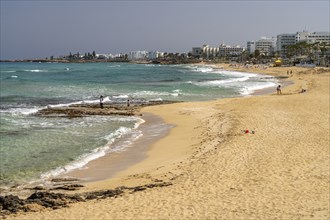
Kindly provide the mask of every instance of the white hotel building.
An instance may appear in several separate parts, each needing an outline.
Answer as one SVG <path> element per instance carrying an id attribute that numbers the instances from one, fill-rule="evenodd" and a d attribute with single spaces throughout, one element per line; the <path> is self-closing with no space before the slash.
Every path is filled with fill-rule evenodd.
<path id="1" fill-rule="evenodd" d="M 236 56 L 241 55 L 245 48 L 242 47 L 238 45 L 236 46 L 232 46 L 224 44 L 222 44 L 218 47 L 211 47 L 208 45 L 204 45 L 201 47 L 193 47 L 192 50 L 192 56 L 197 57 L 211 58 L 212 57 L 219 57 Z"/>
<path id="2" fill-rule="evenodd" d="M 253 54 L 257 49 L 260 53 L 261 54 L 267 56 L 274 52 L 276 47 L 276 38 L 272 37 L 274 38 L 260 37 L 262 38 L 256 41 L 248 41 L 247 44 L 247 50 L 249 54 Z"/>
<path id="3" fill-rule="evenodd" d="M 298 32 L 294 34 L 283 34 L 277 35 L 277 42 L 276 47 L 277 51 L 284 51 L 284 47 L 288 45 L 293 45 L 299 42 L 316 43 L 318 42 L 323 43 L 330 44 L 330 32 L 315 32 L 301 31 L 303 32 Z"/>
<path id="4" fill-rule="evenodd" d="M 128 53 L 128 60 L 153 60 L 164 56 L 164 54 L 163 52 L 153 51 L 132 51 Z"/>
<path id="5" fill-rule="evenodd" d="M 128 53 L 128 59 L 131 60 L 146 60 L 148 56 L 148 52 L 146 51 L 132 51 Z"/>

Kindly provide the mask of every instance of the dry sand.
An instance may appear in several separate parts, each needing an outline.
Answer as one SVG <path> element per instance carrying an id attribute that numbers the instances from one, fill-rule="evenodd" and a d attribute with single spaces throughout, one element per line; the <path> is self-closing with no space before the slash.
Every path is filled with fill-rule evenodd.
<path id="1" fill-rule="evenodd" d="M 286 76 L 287 70 L 293 70 L 293 77 L 288 78 L 295 83 L 285 87 L 280 95 L 271 94 L 260 96 L 227 99 L 205 102 L 183 103 L 149 107 L 142 110 L 161 116 L 167 123 L 176 125 L 168 135 L 151 146 L 146 159 L 139 163 L 124 170 L 111 179 L 90 184 L 83 190 L 107 189 L 123 185 L 132 186 L 159 181 L 170 182 L 174 185 L 160 188 L 154 188 L 114 198 L 71 204 L 69 208 L 54 210 L 46 210 L 18 215 L 15 219 L 330 219 L 330 195 L 329 113 L 329 69 L 282 68 L 254 69 L 249 71 L 265 73 L 277 76 Z M 242 130 L 254 130 L 255 134 L 249 133 L 245 134 Z M 244 71 L 248 70 L 224 66 L 222 67 Z M 306 93 L 299 93 L 302 88 L 307 89 Z"/>

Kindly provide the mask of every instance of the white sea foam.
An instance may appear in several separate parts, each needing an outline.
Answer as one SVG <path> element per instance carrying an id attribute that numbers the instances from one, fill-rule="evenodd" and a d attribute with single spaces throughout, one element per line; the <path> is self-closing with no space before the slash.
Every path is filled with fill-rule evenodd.
<path id="1" fill-rule="evenodd" d="M 14 75 L 12 75 L 11 78 L 18 78 L 18 76 Z"/>
<path id="2" fill-rule="evenodd" d="M 73 170 L 78 169 L 84 166 L 89 162 L 96 159 L 101 157 L 105 155 L 105 149 L 99 148 L 92 153 L 81 156 L 79 159 L 72 162 L 62 167 L 59 167 L 55 169 L 45 173 L 41 175 L 42 180 L 43 179 L 46 179 L 51 178 L 57 176 L 61 174 L 64 174 L 68 172 Z M 105 148 L 107 147 L 102 147 Z"/>
<path id="3" fill-rule="evenodd" d="M 52 108 L 67 107 L 71 105 L 87 104 L 94 104 L 99 103 L 99 99 L 95 99 L 93 100 L 86 100 L 74 102 L 69 103 L 65 103 L 52 105 L 48 105 L 48 107 Z M 105 97 L 104 99 L 104 103 L 106 101 L 110 101 L 109 97 Z"/>
<path id="4" fill-rule="evenodd" d="M 47 70 L 34 69 L 30 70 L 23 70 L 26 72 L 48 72 L 48 70 Z"/>
<path id="5" fill-rule="evenodd" d="M 247 73 L 231 71 L 227 71 L 219 70 L 214 73 L 218 73 L 224 77 L 227 77 L 224 79 L 214 80 L 199 82 L 192 82 L 192 84 L 203 87 L 215 87 L 232 88 L 239 91 L 241 95 L 249 95 L 253 93 L 254 91 L 271 87 L 276 85 L 277 81 L 276 79 L 272 77 L 265 79 L 263 78 L 266 76 L 262 75 L 253 73 Z"/>
<path id="6" fill-rule="evenodd" d="M 144 121 L 143 119 L 138 117 L 134 117 L 135 120 L 137 121 L 134 126 L 134 129 L 137 129 L 141 124 L 145 123 L 145 119 Z"/>
<path id="7" fill-rule="evenodd" d="M 0 72 L 7 73 L 13 73 L 18 71 L 12 70 L 5 71 L 1 70 L 0 71 Z"/>
<path id="8" fill-rule="evenodd" d="M 115 95 L 117 96 L 113 96 L 113 98 L 118 99 L 126 99 L 130 96 L 126 95 Z"/>
<path id="9" fill-rule="evenodd" d="M 216 87 L 227 86 L 233 86 L 234 83 L 238 82 L 242 82 L 246 81 L 251 77 L 245 76 L 247 77 L 235 78 L 231 78 L 224 80 L 215 80 L 202 82 L 198 82 L 194 83 L 195 85 L 202 86 Z"/>
<path id="10" fill-rule="evenodd" d="M 209 72 L 212 72 L 214 69 L 210 67 L 199 67 L 194 70 L 196 71 L 205 73 Z"/>
<path id="11" fill-rule="evenodd" d="M 240 94 L 243 95 L 249 95 L 255 92 L 255 91 L 267 88 L 274 87 L 277 85 L 275 82 L 264 82 L 262 83 L 256 84 L 247 86 L 240 89 Z"/>
<path id="12" fill-rule="evenodd" d="M 254 77 L 261 76 L 261 75 L 253 73 L 240 72 L 232 71 L 222 70 L 218 70 L 214 72 L 217 73 L 218 73 L 228 77 L 232 76 L 233 77 L 243 77 L 247 76 L 250 77 Z"/>
<path id="13" fill-rule="evenodd" d="M 116 138 L 122 137 L 125 134 L 131 131 L 131 128 L 123 127 L 121 127 L 114 132 L 104 137 L 108 142 L 108 144 L 112 144 Z"/>
<path id="14" fill-rule="evenodd" d="M 181 95 L 181 90 L 174 90 L 170 92 L 162 92 L 158 91 L 160 92 L 154 91 L 141 91 L 134 93 L 133 92 L 133 96 L 138 97 L 148 98 L 149 97 L 157 97 L 157 95 L 160 99 L 160 97 L 173 96 L 177 96 Z M 159 98 L 155 98 L 153 99 L 157 99 Z"/>
<path id="15" fill-rule="evenodd" d="M 2 109 L 1 108 L 0 113 L 5 113 L 13 115 L 28 115 L 33 114 L 37 112 L 43 108 L 40 107 L 36 107 L 32 108 L 16 108 Z"/>
<path id="16" fill-rule="evenodd" d="M 152 102 L 163 101 L 163 99 L 161 98 L 157 98 L 155 99 L 151 99 L 148 101 Z"/>
<path id="17" fill-rule="evenodd" d="M 81 169 L 87 165 L 91 161 L 99 158 L 109 153 L 114 153 L 124 151 L 128 147 L 135 141 L 143 135 L 141 131 L 137 129 L 139 125 L 145 122 L 143 119 L 139 119 L 135 117 L 129 117 L 130 120 L 134 119 L 138 119 L 136 124 L 135 124 L 134 128 L 122 127 L 118 128 L 117 130 L 106 136 L 102 137 L 107 140 L 107 144 L 104 146 L 95 149 L 88 153 L 81 156 L 76 160 L 64 166 L 55 169 L 45 173 L 41 175 L 41 179 L 48 179 L 59 175 L 64 174 L 76 169 Z M 119 141 L 119 140 L 125 136 L 125 140 Z"/>

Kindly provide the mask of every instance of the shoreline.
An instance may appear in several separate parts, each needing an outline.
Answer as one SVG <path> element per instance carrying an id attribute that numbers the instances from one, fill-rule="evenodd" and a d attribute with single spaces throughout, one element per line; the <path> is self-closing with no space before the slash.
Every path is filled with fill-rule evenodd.
<path id="1" fill-rule="evenodd" d="M 147 134 L 131 144 L 127 150 L 118 154 L 110 154 L 89 162 L 88 164 L 81 168 L 70 171 L 67 173 L 56 176 L 55 178 L 64 179 L 68 179 L 72 178 L 77 179 L 79 184 L 86 184 L 87 188 L 91 185 L 98 185 L 98 182 L 106 180 L 111 180 L 113 183 L 115 179 L 117 179 L 116 175 L 121 172 L 125 172 L 126 169 L 129 169 L 133 166 L 141 162 L 147 158 L 147 153 L 156 142 L 168 135 L 170 127 L 176 127 L 168 123 L 163 124 L 169 128 L 151 139 L 147 136 L 151 135 L 147 133 Z M 145 105 L 140 111 L 141 118 L 147 123 L 142 124 L 142 130 L 146 131 L 148 126 L 154 126 L 156 121 L 163 120 L 151 111 L 144 111 Z M 239 96 L 238 97 L 244 97 L 265 95 L 274 93 L 274 87 L 267 87 L 267 88 L 256 90 L 249 95 Z M 288 79 L 280 77 L 281 83 L 284 87 L 293 83 L 290 81 L 284 81 Z M 112 187 L 119 187 L 121 183 L 112 184 Z M 143 181 L 147 183 L 151 183 L 148 179 Z M 195 101 L 190 103 L 199 103 L 199 102 Z M 133 158 L 135 154 L 138 158 Z M 86 191 L 91 191 L 91 189 L 86 189 Z M 170 103 L 165 103 L 166 104 L 172 104 Z"/>
<path id="2" fill-rule="evenodd" d="M 150 146 L 168 134 L 173 125 L 164 124 L 163 120 L 159 117 L 149 113 L 147 113 L 140 116 L 145 122 L 140 125 L 138 129 L 143 133 L 143 136 L 135 141 L 122 151 L 115 153 L 111 153 L 104 156 L 91 161 L 85 166 L 80 169 L 76 169 L 64 174 L 57 176 L 59 178 L 75 178 L 79 179 L 79 183 L 83 184 L 87 184 L 101 181 L 112 178 L 117 173 L 129 168 L 131 166 L 142 161 L 147 157 L 146 153 L 147 153 Z"/>
<path id="3" fill-rule="evenodd" d="M 128 168 L 116 173 L 112 178 L 101 181 L 92 181 L 88 182 L 84 191 L 88 191 L 99 190 L 104 188 L 104 184 L 111 184 L 106 187 L 118 187 L 122 184 L 127 184 L 130 186 L 134 186 L 134 182 L 132 184 L 128 177 L 124 182 L 122 179 L 127 176 L 134 176 L 134 178 L 138 179 L 144 183 L 148 183 L 152 182 L 152 178 L 149 179 L 144 177 L 139 177 L 141 172 L 144 172 L 145 167 L 150 166 L 147 161 L 148 157 L 139 162 L 142 163 L 146 162 L 147 165 L 143 165 L 143 169 L 139 169 L 139 163 L 135 163 L 131 163 L 131 165 L 126 167 Z M 216 102 L 220 100 L 231 99 L 235 99 L 246 98 L 256 96 L 262 96 L 275 94 L 275 87 L 268 88 L 256 90 L 248 96 L 241 96 L 234 98 L 228 98 L 208 101 L 200 102 L 184 102 L 183 105 L 199 105 L 202 103 L 209 103 Z M 170 116 L 164 117 L 162 110 L 159 111 L 154 109 L 158 107 L 153 106 L 151 109 L 148 107 L 144 107 L 139 111 L 142 115 L 146 113 L 155 115 L 162 118 L 166 124 L 173 124 L 174 126 L 167 135 L 171 135 L 171 130 L 177 126 L 177 120 L 169 120 Z M 213 67 L 230 71 L 234 71 L 251 73 L 264 74 L 262 71 L 244 71 L 244 69 L 238 68 L 232 68 L 227 64 L 202 64 L 204 63 L 196 65 L 207 66 L 213 66 Z M 167 167 L 164 171 L 159 171 L 157 170 L 162 170 L 163 166 L 154 167 L 156 166 L 153 161 L 151 164 L 152 169 L 151 169 L 146 172 L 152 172 L 154 176 L 158 177 L 159 173 L 164 172 L 170 173 L 173 168 L 172 166 Z M 295 83 L 288 77 L 284 76 L 274 75 L 269 75 L 279 79 L 282 89 Z M 153 156 L 152 150 L 158 144 L 154 141 L 148 148 L 147 154 L 151 157 L 158 157 L 162 153 L 168 154 L 168 152 L 155 152 Z M 178 166 L 176 163 L 182 164 L 182 161 L 176 162 L 172 162 L 168 156 L 165 160 L 171 161 L 172 165 L 175 164 L 174 166 Z M 175 178 L 180 174 L 176 173 L 174 174 L 170 174 L 171 178 Z M 157 141 L 161 141 L 168 137 L 165 136 Z M 178 160 L 182 160 L 181 155 L 180 155 Z M 189 143 L 191 145 L 197 145 L 197 143 L 193 144 Z M 192 151 L 187 154 L 192 155 Z M 163 107 L 159 106 L 160 110 Z M 170 178 L 164 178 L 167 180 Z M 169 166 L 168 162 L 166 165 Z M 198 126 L 196 124 L 196 129 Z M 156 168 L 157 171 L 154 170 Z"/>
<path id="4" fill-rule="evenodd" d="M 118 173 L 111 179 L 88 184 L 82 191 L 90 191 L 110 188 L 123 185 L 131 186 L 159 181 L 167 182 L 171 181 L 173 185 L 160 189 L 153 189 L 115 199 L 108 199 L 103 201 L 74 204 L 68 208 L 55 211 L 35 213 L 34 218 L 62 217 L 69 213 L 76 218 L 94 217 L 101 218 L 133 218 L 137 216 L 141 218 L 187 218 L 191 217 L 206 218 L 221 216 L 228 218 L 249 218 L 253 217 L 278 218 L 306 217 L 326 219 L 329 215 L 329 209 L 325 208 L 329 197 L 325 193 L 330 188 L 326 183 L 329 179 L 325 172 L 329 166 L 329 150 L 326 145 L 329 141 L 329 127 L 323 118 L 329 118 L 329 107 L 326 103 L 329 97 L 329 69 L 314 73 L 315 69 L 294 68 L 294 77 L 289 77 L 294 83 L 283 88 L 283 95 L 279 96 L 271 94 L 266 95 L 223 99 L 208 102 L 180 103 L 142 108 L 142 114 L 147 112 L 160 116 L 167 123 L 176 125 L 169 134 L 153 144 L 147 152 L 148 158 Z M 285 68 L 271 68 L 270 72 L 277 76 L 283 76 Z M 307 175 L 311 168 L 307 160 L 314 160 L 314 176 Z M 242 134 L 240 129 L 254 129 L 256 134 Z M 132 205 L 138 201 L 141 206 L 127 210 L 127 203 Z M 318 151 L 309 147 L 318 139 Z M 317 201 L 315 208 L 305 201 Z M 308 89 L 306 94 L 299 94 L 302 88 Z M 29 220 L 29 214 L 17 216 Z M 92 209 L 96 211 L 92 215 L 87 212 Z M 246 201 L 252 207 L 245 206 Z M 305 207 L 300 211 L 299 206 Z M 315 183 L 319 188 L 314 188 Z"/>
<path id="5" fill-rule="evenodd" d="M 4 194 L 13 194 L 26 197 L 30 194 L 29 190 L 23 193 L 18 192 L 27 189 L 33 189 L 36 187 L 52 190 L 54 184 L 51 179 L 55 180 L 56 185 L 59 185 L 60 179 L 66 180 L 67 179 L 75 179 L 75 182 L 82 184 L 87 184 L 107 179 L 113 177 L 113 175 L 121 170 L 126 169 L 146 158 L 145 153 L 147 150 L 142 148 L 140 145 L 144 145 L 148 142 L 147 144 L 150 148 L 150 143 L 156 141 L 169 132 L 164 130 L 164 133 L 150 141 L 144 141 L 144 137 L 137 141 L 137 143 L 130 144 L 129 148 L 127 152 L 113 153 L 101 157 L 88 162 L 88 164 L 70 171 L 43 179 L 32 181 L 32 183 L 28 183 L 21 185 L 12 191 L 6 192 Z M 143 104 L 133 105 L 129 108 L 127 108 L 121 104 L 105 104 L 104 109 L 100 110 L 98 104 L 75 104 L 65 107 L 51 107 L 42 109 L 34 114 L 38 116 L 50 117 L 58 115 L 62 117 L 82 117 L 92 115 L 112 115 L 137 116 L 139 117 L 143 114 L 139 114 L 140 109 L 150 105 L 158 105 L 169 104 L 183 101 L 155 101 L 149 104 Z M 248 95 L 237 96 L 240 97 L 269 94 L 273 92 L 273 88 L 258 89 Z M 155 121 L 156 114 L 151 117 L 149 111 L 147 118 L 154 118 L 150 120 Z M 210 66 L 210 64 L 195 64 L 201 66 Z M 139 158 L 133 158 L 132 154 L 137 154 Z M 213 64 L 213 68 L 217 69 Z M 118 165 L 118 169 L 114 167 Z M 62 184 L 66 184 L 65 180 Z M 147 130 L 144 127 L 143 130 Z"/>

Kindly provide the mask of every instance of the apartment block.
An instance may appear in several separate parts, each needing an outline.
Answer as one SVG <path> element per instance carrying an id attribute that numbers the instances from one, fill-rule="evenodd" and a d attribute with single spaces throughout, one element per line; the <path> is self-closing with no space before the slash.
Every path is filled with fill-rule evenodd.
<path id="1" fill-rule="evenodd" d="M 285 50 L 285 46 L 289 45 L 293 45 L 299 42 L 306 42 L 310 44 L 313 43 L 318 43 L 316 42 L 330 44 L 330 32 L 313 32 L 303 31 L 301 32 L 297 32 L 294 34 L 283 34 L 277 35 L 277 43 L 276 47 L 277 51 L 283 51 Z"/>
<path id="2" fill-rule="evenodd" d="M 269 55 L 276 50 L 276 38 L 274 38 L 260 37 L 262 38 L 256 41 L 248 41 L 247 44 L 247 50 L 249 54 L 251 54 L 255 52 L 257 49 L 260 53 L 261 54 L 267 56 Z"/>

